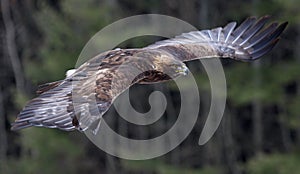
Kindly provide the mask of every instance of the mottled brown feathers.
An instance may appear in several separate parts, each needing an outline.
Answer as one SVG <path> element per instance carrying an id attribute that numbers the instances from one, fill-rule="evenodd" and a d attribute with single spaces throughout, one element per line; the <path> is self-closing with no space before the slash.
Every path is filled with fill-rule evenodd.
<path id="1" fill-rule="evenodd" d="M 54 81 L 56 82 L 52 82 L 48 83 L 38 86 L 38 88 L 36 92 L 38 94 L 42 94 L 42 93 L 58 86 L 62 81 Z"/>

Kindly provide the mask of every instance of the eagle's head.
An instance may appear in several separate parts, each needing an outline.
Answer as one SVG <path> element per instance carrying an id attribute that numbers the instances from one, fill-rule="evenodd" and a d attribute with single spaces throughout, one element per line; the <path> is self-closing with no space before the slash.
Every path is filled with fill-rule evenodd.
<path id="1" fill-rule="evenodd" d="M 172 78 L 176 78 L 183 75 L 187 75 L 189 71 L 188 67 L 181 61 L 170 56 L 158 56 L 154 62 L 154 69 L 159 72 L 161 72 L 167 75 Z"/>

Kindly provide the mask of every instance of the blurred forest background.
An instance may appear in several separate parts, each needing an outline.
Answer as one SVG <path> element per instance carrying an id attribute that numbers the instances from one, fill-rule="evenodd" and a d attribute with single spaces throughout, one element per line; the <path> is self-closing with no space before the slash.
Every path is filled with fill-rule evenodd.
<path id="1" fill-rule="evenodd" d="M 81 0 L 1 0 L 0 35 L 1 39 L 0 48 L 0 174 L 26 173 L 128 173 L 161 174 L 192 173 L 209 174 L 251 174 L 298 173 L 300 169 L 300 42 L 300 0 L 234 0 L 228 1 L 218 0 Z M 273 51 L 254 63 L 243 63 L 230 60 L 222 60 L 227 80 L 228 94 L 226 111 L 220 126 L 211 140 L 203 146 L 198 146 L 198 139 L 208 112 L 210 101 L 209 81 L 200 61 L 189 65 L 198 82 L 201 96 L 201 110 L 195 127 L 185 141 L 173 151 L 161 157 L 150 160 L 140 161 L 123 160 L 107 154 L 94 145 L 80 132 L 65 132 L 51 129 L 31 128 L 16 132 L 10 132 L 10 125 L 27 101 L 34 97 L 37 85 L 64 78 L 66 70 L 73 68 L 80 52 L 87 41 L 99 30 L 109 24 L 125 17 L 147 13 L 155 13 L 173 16 L 186 21 L 200 29 L 222 26 L 231 21 L 241 22 L 248 16 L 272 15 L 272 20 L 289 21 L 289 25 L 278 44 Z M 126 134 L 138 139 L 148 136 L 157 136 L 169 129 L 176 119 L 176 109 L 180 104 L 177 91 L 172 89 L 168 83 L 158 85 L 134 86 L 132 90 L 132 103 L 140 112 L 149 110 L 147 95 L 155 88 L 163 90 L 172 102 L 168 102 L 168 109 L 163 117 L 151 127 L 138 127 L 121 120 L 118 116 L 106 118 L 112 127 L 125 126 Z M 122 43 L 122 48 L 142 47 L 155 41 L 156 37 L 138 37 Z M 138 96 L 145 95 L 145 99 L 141 100 Z"/>

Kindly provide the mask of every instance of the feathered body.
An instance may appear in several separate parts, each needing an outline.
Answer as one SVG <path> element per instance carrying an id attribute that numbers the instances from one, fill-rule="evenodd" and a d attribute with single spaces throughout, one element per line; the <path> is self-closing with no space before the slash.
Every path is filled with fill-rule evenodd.
<path id="1" fill-rule="evenodd" d="M 92 127 L 110 107 L 116 97 L 135 83 L 156 83 L 172 79 L 187 73 L 187 68 L 184 63 L 196 59 L 216 57 L 225 58 L 230 58 L 245 61 L 252 61 L 262 56 L 271 50 L 275 45 L 279 39 L 280 35 L 285 28 L 287 23 L 280 24 L 274 23 L 264 27 L 270 17 L 266 16 L 258 20 L 253 17 L 247 18 L 237 29 L 235 22 L 229 23 L 223 28 L 221 27 L 210 30 L 195 31 L 183 34 L 172 39 L 164 40 L 140 49 L 122 49 L 107 51 L 91 59 L 82 65 L 63 80 L 42 85 L 38 90 L 39 96 L 30 101 L 19 115 L 12 127 L 12 131 L 32 126 L 36 126 L 52 128 L 57 128 L 68 131 L 77 129 L 80 130 L 85 130 Z M 136 74 L 131 69 L 135 69 L 142 73 Z"/>

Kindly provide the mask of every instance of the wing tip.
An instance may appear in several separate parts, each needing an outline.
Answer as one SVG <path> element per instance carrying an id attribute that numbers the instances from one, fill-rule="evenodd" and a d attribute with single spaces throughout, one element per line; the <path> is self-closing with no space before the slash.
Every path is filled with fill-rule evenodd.
<path id="1" fill-rule="evenodd" d="M 243 55 L 235 55 L 235 59 L 248 62 L 251 61 L 255 60 L 262 57 L 264 55 L 271 51 L 278 42 L 280 39 L 280 37 L 283 32 L 287 27 L 288 23 L 287 21 L 282 23 L 280 23 L 276 21 L 270 23 L 267 27 L 263 27 L 257 31 L 251 37 L 247 42 L 242 42 L 244 43 L 240 45 L 243 50 L 247 53 L 247 56 Z M 257 20 L 256 24 L 257 23 L 261 21 L 265 22 L 272 16 L 268 15 L 265 15 Z"/>
<path id="2" fill-rule="evenodd" d="M 283 28 L 283 30 L 285 30 L 289 23 L 290 22 L 286 21 L 281 24 Z"/>
<path id="3" fill-rule="evenodd" d="M 11 126 L 10 130 L 12 131 L 16 131 L 26 128 L 34 126 L 33 125 L 27 122 L 15 122 L 11 124 Z"/>

